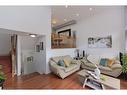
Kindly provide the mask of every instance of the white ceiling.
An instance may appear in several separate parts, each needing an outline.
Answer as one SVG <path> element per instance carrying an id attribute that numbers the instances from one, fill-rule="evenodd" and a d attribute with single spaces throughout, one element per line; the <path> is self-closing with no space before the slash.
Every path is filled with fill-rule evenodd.
<path id="1" fill-rule="evenodd" d="M 8 29 L 0 28 L 0 34 L 11 34 L 9 35 L 14 34 L 16 34 L 21 36 L 25 36 L 30 34 L 24 32 L 12 30 Z"/>
<path id="2" fill-rule="evenodd" d="M 4 34 L 8 34 L 11 35 L 16 34 L 22 36 L 26 36 L 31 37 L 29 35 L 30 33 L 23 32 L 19 31 L 13 30 L 8 29 L 0 28 L 0 35 Z M 37 35 L 37 37 L 42 36 L 44 35 Z"/>
<path id="3" fill-rule="evenodd" d="M 52 6 L 52 22 L 57 22 L 54 24 L 52 23 L 53 26 L 56 26 L 64 23 L 68 21 L 73 20 L 80 21 L 78 20 L 86 19 L 91 16 L 97 14 L 98 14 L 106 10 L 111 8 L 111 6 L 67 6 L 69 7 L 63 6 Z M 79 16 L 76 15 L 80 14 L 79 15 Z M 92 7 L 92 11 L 91 9 Z"/>

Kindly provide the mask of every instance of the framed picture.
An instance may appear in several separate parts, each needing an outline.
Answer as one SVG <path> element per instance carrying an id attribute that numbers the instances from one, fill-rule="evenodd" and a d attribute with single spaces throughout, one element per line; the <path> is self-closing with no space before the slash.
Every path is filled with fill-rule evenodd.
<path id="1" fill-rule="evenodd" d="M 40 50 L 43 50 L 44 49 L 43 44 L 43 42 L 40 42 Z"/>
<path id="2" fill-rule="evenodd" d="M 31 57 L 27 57 L 27 62 L 33 62 L 33 56 L 29 56 Z"/>
<path id="3" fill-rule="evenodd" d="M 111 48 L 112 46 L 112 36 L 109 36 L 105 37 L 89 37 L 88 40 L 88 47 L 91 48 Z"/>
<path id="4" fill-rule="evenodd" d="M 71 35 L 71 29 L 68 29 L 60 31 L 59 30 L 58 35 L 64 35 L 70 37 Z"/>
<path id="5" fill-rule="evenodd" d="M 57 48 L 76 48 L 76 31 L 71 31 L 71 29 L 67 29 L 62 31 L 57 32 L 53 32 L 51 35 L 51 47 L 52 49 Z"/>

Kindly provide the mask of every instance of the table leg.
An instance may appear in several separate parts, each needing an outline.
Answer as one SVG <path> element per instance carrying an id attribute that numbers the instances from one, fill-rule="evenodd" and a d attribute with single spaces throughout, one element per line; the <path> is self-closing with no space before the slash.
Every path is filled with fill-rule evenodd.
<path id="1" fill-rule="evenodd" d="M 86 77 L 83 84 L 83 88 L 85 88 L 85 84 L 86 84 L 87 79 Z"/>

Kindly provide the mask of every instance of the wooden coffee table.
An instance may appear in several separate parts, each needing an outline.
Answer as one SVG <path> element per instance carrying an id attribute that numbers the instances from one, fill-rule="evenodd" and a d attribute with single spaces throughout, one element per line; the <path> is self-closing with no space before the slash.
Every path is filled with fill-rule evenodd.
<path id="1" fill-rule="evenodd" d="M 90 79 L 92 79 L 102 84 L 103 84 L 105 89 L 120 89 L 120 80 L 106 75 L 101 74 L 100 77 L 101 77 L 100 80 L 96 80 L 96 79 L 90 77 Z M 86 79 L 87 77 L 88 79 L 89 74 L 86 72 L 89 70 L 84 70 L 86 69 L 80 71 L 76 74 L 78 74 L 78 79 L 79 77 L 80 82 L 84 84 L 84 83 Z"/>

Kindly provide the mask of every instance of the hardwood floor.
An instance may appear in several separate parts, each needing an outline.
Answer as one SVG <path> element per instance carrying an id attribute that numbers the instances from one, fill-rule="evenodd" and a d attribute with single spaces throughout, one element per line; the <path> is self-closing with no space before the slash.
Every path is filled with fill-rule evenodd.
<path id="1" fill-rule="evenodd" d="M 4 89 L 83 89 L 81 84 L 78 79 L 76 73 L 75 73 L 64 79 L 63 80 L 56 76 L 57 75 L 51 74 L 45 75 L 41 75 L 37 73 L 31 73 L 33 74 L 18 77 L 10 78 L 5 81 L 4 85 Z M 121 89 L 127 89 L 127 80 L 121 80 Z M 89 89 L 91 89 L 87 87 L 85 88 L 84 89 Z"/>

